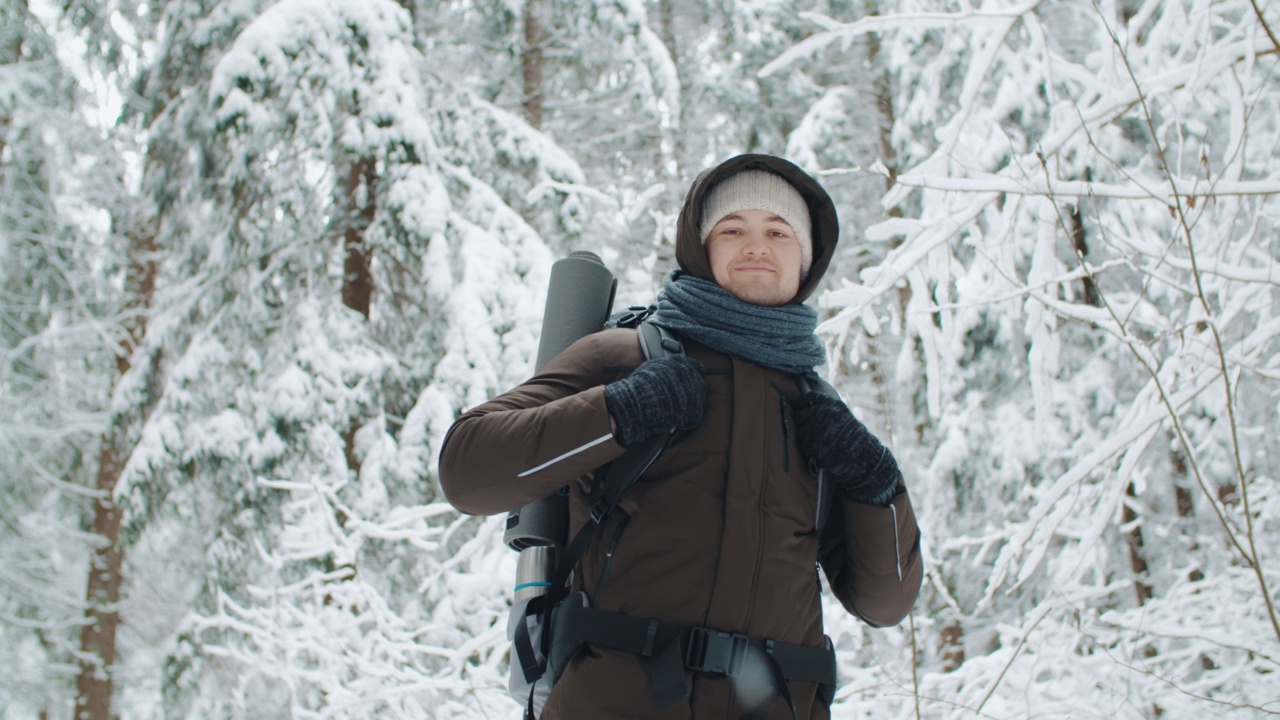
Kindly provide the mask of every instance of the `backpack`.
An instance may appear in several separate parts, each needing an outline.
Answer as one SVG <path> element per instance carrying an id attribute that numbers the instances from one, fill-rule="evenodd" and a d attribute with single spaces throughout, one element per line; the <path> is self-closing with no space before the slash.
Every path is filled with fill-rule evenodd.
<path id="1" fill-rule="evenodd" d="M 654 703 L 658 705 L 680 698 L 685 692 L 685 671 L 692 670 L 733 675 L 750 651 L 764 651 L 776 688 L 795 716 L 795 707 L 786 680 L 818 682 L 828 705 L 833 698 L 835 687 L 835 657 L 830 638 L 822 649 L 771 641 L 762 641 L 706 628 L 679 628 L 667 626 L 655 619 L 635 618 L 593 609 L 585 592 L 565 594 L 573 570 L 620 499 L 662 452 L 673 434 L 669 430 L 632 445 L 622 456 L 596 472 L 589 502 L 590 518 L 560 553 L 549 582 L 544 584 L 545 593 L 513 604 L 507 633 L 512 642 L 510 695 L 526 707 L 525 720 L 535 720 L 571 656 L 586 642 L 649 656 L 662 652 L 652 678 Z M 684 353 L 683 343 L 674 333 L 646 321 L 656 306 L 633 306 L 608 318 L 605 328 L 635 328 L 646 361 Z M 818 486 L 815 528 L 820 540 L 834 499 L 834 485 L 812 461 L 808 467 Z M 836 389 L 812 372 L 795 376 L 803 394 L 813 389 L 838 398 Z"/>

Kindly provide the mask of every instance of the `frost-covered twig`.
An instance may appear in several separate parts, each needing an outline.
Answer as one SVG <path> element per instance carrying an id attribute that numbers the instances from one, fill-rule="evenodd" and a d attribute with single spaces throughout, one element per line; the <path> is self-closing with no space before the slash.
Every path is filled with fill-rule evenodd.
<path id="1" fill-rule="evenodd" d="M 1200 701 L 1222 706 L 1228 710 L 1250 710 L 1274 716 L 1280 716 L 1280 711 L 1266 708 L 1262 706 L 1230 700 L 1221 700 L 1206 694 L 1194 692 L 1180 684 L 1176 678 L 1164 676 L 1149 668 L 1139 666 L 1116 659 L 1118 665 L 1134 672 L 1151 677 L 1162 682 L 1182 694 Z"/>
<path id="2" fill-rule="evenodd" d="M 1156 200 L 1171 206 L 1178 197 L 1212 198 L 1216 197 L 1270 195 L 1280 194 L 1280 178 L 1249 181 L 1219 181 L 1207 186 L 1202 179 L 1175 177 L 1169 180 L 1170 189 L 1164 192 L 1140 185 L 1068 180 L 1047 176 L 1043 180 L 992 173 L 975 173 L 969 178 L 911 172 L 898 176 L 896 182 L 904 186 L 936 190 L 964 192 L 998 192 L 1006 194 L 1069 198 L 1074 197 L 1105 198 L 1127 200 Z"/>
<path id="3" fill-rule="evenodd" d="M 1280 624 L 1258 553 L 1256 534 L 1253 527 L 1253 515 L 1249 505 L 1248 481 L 1244 473 L 1244 463 L 1240 453 L 1239 423 L 1236 419 L 1234 389 L 1231 385 L 1231 374 L 1222 341 L 1222 336 L 1206 293 L 1196 254 L 1196 247 L 1185 207 L 1176 190 L 1175 174 L 1171 167 L 1147 102 L 1147 97 L 1122 43 L 1100 10 L 1103 24 L 1138 95 L 1139 107 L 1166 181 L 1174 192 L 1174 212 L 1187 247 L 1187 252 L 1190 263 L 1190 272 L 1196 284 L 1196 294 L 1204 314 L 1204 321 L 1212 334 L 1225 391 L 1224 399 L 1231 435 L 1231 448 L 1244 508 L 1245 540 L 1248 544 L 1247 552 L 1233 536 L 1233 542 L 1256 575 L 1276 639 L 1280 639 Z M 1181 440 L 1189 455 L 1192 450 L 1178 420 L 1173 418 Z M 1213 498 L 1197 469 L 1197 477 L 1206 496 Z"/>
<path id="4" fill-rule="evenodd" d="M 802 12 L 801 17 L 822 26 L 823 30 L 812 35 L 783 53 L 760 70 L 759 77 L 767 77 L 802 59 L 816 54 L 830 45 L 839 42 L 848 42 L 865 34 L 880 34 L 907 29 L 919 29 L 928 30 L 953 28 L 958 26 L 999 25 L 1010 24 L 1038 6 L 1042 0 L 1030 0 L 1014 6 L 994 10 L 970 8 L 956 12 L 909 12 L 886 15 L 870 15 L 850 23 L 841 23 L 816 12 Z"/>
<path id="5" fill-rule="evenodd" d="M 1280 622 L 1259 557 L 1249 500 L 1248 483 L 1241 455 L 1238 422 L 1236 417 L 1234 391 L 1231 382 L 1231 374 L 1215 314 L 1204 291 L 1203 279 L 1199 270 L 1194 240 L 1184 204 L 1176 192 L 1175 173 L 1171 167 L 1155 126 L 1145 93 L 1121 42 L 1103 15 L 1103 24 L 1137 93 L 1144 122 L 1158 157 L 1161 169 L 1169 185 L 1174 191 L 1174 211 L 1185 240 L 1198 299 L 1205 315 L 1205 323 L 1212 334 L 1225 392 L 1224 396 L 1232 442 L 1233 459 L 1241 494 L 1248 546 L 1248 553 L 1241 550 L 1256 576 L 1276 637 L 1280 640 Z"/>
<path id="6" fill-rule="evenodd" d="M 1250 0 L 1250 3 L 1264 31 L 1278 52 L 1280 52 L 1280 42 L 1272 30 L 1256 0 Z"/>
<path id="7" fill-rule="evenodd" d="M 1000 672 L 990 686 L 975 710 L 979 713 L 999 686 L 1021 652 L 1028 638 L 1034 630 L 1050 613 L 1054 606 L 1050 603 L 1044 603 L 1037 612 L 1036 616 L 1021 634 L 1017 643 Z"/>
<path id="8" fill-rule="evenodd" d="M 1214 498 L 1193 451 L 1193 446 L 1183 425 L 1178 407 L 1181 403 L 1171 397 L 1164 385 L 1149 348 L 1129 333 L 1126 322 L 1121 319 L 1103 288 L 1098 277 L 1091 272 L 1082 257 L 1077 257 L 1081 265 L 1093 282 L 1104 310 L 1115 326 L 1100 325 L 1123 343 L 1147 373 L 1174 428 L 1179 440 L 1188 451 L 1188 462 L 1198 483 L 1218 518 L 1231 543 L 1252 566 L 1250 555 L 1236 536 L 1236 532 L 1223 510 Z M 1040 300 L 1050 307 L 1056 307 L 1059 314 L 1069 317 L 1064 303 L 1059 303 L 1042 296 Z"/>
<path id="9" fill-rule="evenodd" d="M 909 637 L 911 644 L 912 692 L 916 719 L 920 720 L 922 717 L 920 705 L 921 693 L 919 678 L 919 648 L 915 618 L 915 612 L 908 614 L 909 630 Z"/>

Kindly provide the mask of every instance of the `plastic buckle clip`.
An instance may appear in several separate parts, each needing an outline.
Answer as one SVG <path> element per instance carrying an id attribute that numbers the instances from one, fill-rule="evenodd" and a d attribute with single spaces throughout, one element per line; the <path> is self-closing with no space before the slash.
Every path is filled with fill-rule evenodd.
<path id="1" fill-rule="evenodd" d="M 589 510 L 591 520 L 597 524 L 602 524 L 613 508 L 615 504 L 610 502 L 604 498 L 598 498 L 591 502 Z"/>
<path id="2" fill-rule="evenodd" d="M 653 311 L 655 306 L 651 305 L 647 306 L 643 305 L 631 305 L 624 311 L 617 313 L 610 319 L 609 323 L 612 327 L 623 328 L 634 328 L 640 325 Z"/>
<path id="3" fill-rule="evenodd" d="M 745 635 L 723 632 L 707 628 L 698 627 L 690 630 L 685 656 L 686 669 L 693 671 L 722 674 L 734 678 L 741 673 L 750 642 Z"/>

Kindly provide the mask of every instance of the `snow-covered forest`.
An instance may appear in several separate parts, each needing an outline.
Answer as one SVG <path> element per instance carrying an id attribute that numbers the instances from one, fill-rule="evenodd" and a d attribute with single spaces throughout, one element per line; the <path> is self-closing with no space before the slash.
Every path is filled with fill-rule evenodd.
<path id="1" fill-rule="evenodd" d="M 913 615 L 896 629 L 872 630 L 844 613 L 828 592 L 827 627 L 841 658 L 834 718 L 1253 718 L 1280 714 L 1280 2 L 1260 0 L 0 0 L 0 719 L 519 718 L 506 694 L 506 623 L 516 556 L 500 542 L 504 518 L 463 517 L 442 500 L 434 465 L 452 418 L 531 374 L 551 262 L 578 248 L 597 251 L 620 278 L 618 305 L 649 302 L 673 261 L 674 219 L 688 184 L 700 169 L 740 152 L 784 154 L 821 179 L 838 201 L 844 240 L 817 305 L 831 360 L 823 370 L 864 420 L 895 449 L 921 519 L 927 576 Z"/>

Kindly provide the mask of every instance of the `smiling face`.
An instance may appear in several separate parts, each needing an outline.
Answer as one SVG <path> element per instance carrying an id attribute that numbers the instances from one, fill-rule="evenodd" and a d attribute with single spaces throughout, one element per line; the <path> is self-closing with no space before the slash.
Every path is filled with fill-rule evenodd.
<path id="1" fill-rule="evenodd" d="M 762 306 L 776 306 L 788 303 L 796 294 L 801 280 L 802 250 L 794 229 L 779 216 L 765 210 L 741 210 L 721 218 L 706 237 L 707 256 L 717 283 L 743 301 Z"/>

